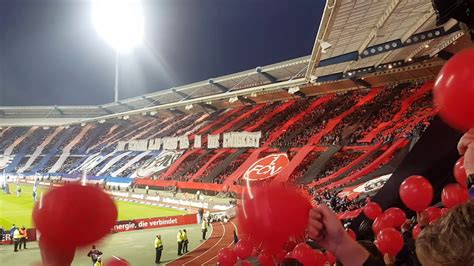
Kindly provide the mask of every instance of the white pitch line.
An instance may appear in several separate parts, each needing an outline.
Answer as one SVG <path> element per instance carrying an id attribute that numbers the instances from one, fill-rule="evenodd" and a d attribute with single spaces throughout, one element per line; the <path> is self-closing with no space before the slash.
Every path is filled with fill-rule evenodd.
<path id="1" fill-rule="evenodd" d="M 209 260 L 204 263 L 205 264 L 210 261 L 217 257 L 219 255 L 216 255 Z M 235 229 L 237 229 L 236 225 L 232 222 L 231 222 Z M 230 247 L 233 243 L 233 240 L 232 242 L 226 247 Z M 224 228 L 224 234 L 225 232 L 225 226 Z"/>
<path id="2" fill-rule="evenodd" d="M 196 259 L 200 257 L 208 252 L 217 245 L 219 244 L 219 243 L 223 238 L 225 234 L 225 227 L 221 221 L 220 224 L 223 227 L 224 231 L 224 232 L 220 238 L 213 246 L 209 248 L 204 252 L 202 253 L 198 256 L 197 256 L 191 260 L 183 264 L 184 265 L 188 264 Z"/>

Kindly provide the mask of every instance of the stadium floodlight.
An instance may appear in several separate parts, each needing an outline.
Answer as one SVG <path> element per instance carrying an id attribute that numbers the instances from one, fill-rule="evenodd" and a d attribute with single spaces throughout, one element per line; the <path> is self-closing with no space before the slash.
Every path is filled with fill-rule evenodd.
<path id="1" fill-rule="evenodd" d="M 94 27 L 101 37 L 119 53 L 124 53 L 128 52 L 141 43 L 144 33 L 144 14 L 142 5 L 140 0 L 92 0 L 92 19 Z"/>
<path id="2" fill-rule="evenodd" d="M 127 53 L 131 51 L 142 42 L 144 31 L 144 14 L 142 5 L 140 0 L 92 0 L 92 21 L 95 28 L 101 37 L 111 46 L 115 49 L 115 72 L 114 99 L 117 104 L 119 97 L 118 86 L 119 80 L 119 53 Z"/>

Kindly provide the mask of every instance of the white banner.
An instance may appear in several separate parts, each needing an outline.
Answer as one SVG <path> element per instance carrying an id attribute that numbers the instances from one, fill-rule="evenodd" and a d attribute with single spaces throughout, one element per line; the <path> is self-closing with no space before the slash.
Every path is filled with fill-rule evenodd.
<path id="1" fill-rule="evenodd" d="M 195 135 L 194 142 L 194 148 L 201 148 L 201 136 L 199 135 Z"/>
<path id="2" fill-rule="evenodd" d="M 182 152 L 178 151 L 162 151 L 155 159 L 148 164 L 138 169 L 137 170 L 135 174 L 138 177 L 148 177 L 163 170 L 167 168 L 178 159 Z"/>
<path id="3" fill-rule="evenodd" d="M 133 140 L 125 142 L 126 141 L 119 141 L 116 148 L 116 151 L 151 151 L 163 149 L 164 150 L 182 150 L 191 148 L 188 134 L 184 136 L 157 138 L 153 139 Z M 223 142 L 222 147 L 227 148 L 242 148 L 246 147 L 253 148 L 251 147 L 258 148 L 260 145 L 261 132 L 232 132 L 223 134 Z M 207 135 L 207 148 L 215 149 L 221 146 L 219 142 L 220 138 L 220 134 L 215 135 Z M 202 137 L 199 135 L 195 135 L 193 148 L 202 148 Z"/>
<path id="4" fill-rule="evenodd" d="M 208 148 L 212 149 L 217 148 L 219 148 L 220 144 L 219 146 L 219 139 L 220 135 L 219 134 L 217 135 L 208 135 Z"/>
<path id="5" fill-rule="evenodd" d="M 223 147 L 226 148 L 237 148 L 250 147 L 254 147 L 258 148 L 260 145 L 261 132 L 231 132 L 229 133 L 224 133 L 223 136 Z"/>

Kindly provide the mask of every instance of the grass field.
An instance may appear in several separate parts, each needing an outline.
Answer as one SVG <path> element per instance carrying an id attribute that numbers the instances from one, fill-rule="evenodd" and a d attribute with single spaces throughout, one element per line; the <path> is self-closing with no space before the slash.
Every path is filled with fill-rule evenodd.
<path id="1" fill-rule="evenodd" d="M 177 251 L 176 234 L 179 229 L 186 229 L 188 233 L 190 251 L 201 244 L 200 239 L 201 230 L 199 224 L 191 225 L 176 227 L 167 227 L 156 229 L 152 229 L 133 231 L 113 234 L 109 235 L 99 243 L 95 245 L 104 253 L 103 258 L 107 259 L 115 256 L 123 258 L 130 262 L 134 266 L 143 266 L 156 265 L 154 262 L 155 251 L 154 246 L 154 241 L 156 234 L 161 234 L 164 247 L 162 259 L 163 263 L 169 262 L 177 258 Z M 27 242 L 27 249 L 19 252 L 13 252 L 13 245 L 0 245 L 0 265 L 10 265 L 27 266 L 40 265 L 41 257 L 37 242 Z M 86 247 L 77 250 L 72 266 L 88 266 L 92 265 L 91 260 L 86 255 L 90 247 Z"/>
<path id="2" fill-rule="evenodd" d="M 189 251 L 201 244 L 200 239 L 201 230 L 199 224 L 176 227 L 166 227 L 157 229 L 153 229 L 133 231 L 114 234 L 109 235 L 96 244 L 103 253 L 104 260 L 113 256 L 125 258 L 133 265 L 154 265 L 154 258 L 155 254 L 154 245 L 154 241 L 156 234 L 161 234 L 164 246 L 162 261 L 166 263 L 173 260 L 177 257 L 177 251 L 176 234 L 178 229 L 187 229 L 189 241 Z M 14 222 L 17 225 L 24 225 L 27 227 L 32 227 L 31 214 L 34 204 L 32 196 L 32 186 L 22 185 L 22 192 L 20 197 L 16 197 L 16 184 L 10 184 L 10 189 L 12 193 L 8 195 L 0 191 L 0 225 L 5 228 L 9 229 Z M 123 220 L 141 218 L 170 216 L 184 214 L 187 212 L 178 210 L 128 202 L 116 202 L 118 209 L 118 219 Z M 37 265 L 41 261 L 41 257 L 37 242 L 28 242 L 27 249 L 14 254 L 12 245 L 0 245 L 0 251 L 1 265 Z M 86 255 L 90 247 L 86 247 L 81 249 L 76 250 L 76 255 L 72 265 L 76 266 L 86 266 L 91 265 L 91 260 Z M 39 192 L 48 193 L 43 189 L 38 189 Z"/>
<path id="3" fill-rule="evenodd" d="M 32 196 L 33 188 L 32 186 L 25 185 L 21 185 L 22 191 L 20 198 L 16 196 L 16 184 L 10 184 L 10 188 L 11 194 L 6 194 L 0 191 L 0 226 L 9 229 L 13 223 L 20 226 L 33 227 L 31 215 L 34 204 Z M 141 218 L 160 217 L 178 215 L 187 213 L 185 211 L 135 203 L 116 201 L 116 203 L 118 210 L 118 220 L 123 220 Z M 42 188 L 38 189 L 39 194 L 47 192 Z"/>

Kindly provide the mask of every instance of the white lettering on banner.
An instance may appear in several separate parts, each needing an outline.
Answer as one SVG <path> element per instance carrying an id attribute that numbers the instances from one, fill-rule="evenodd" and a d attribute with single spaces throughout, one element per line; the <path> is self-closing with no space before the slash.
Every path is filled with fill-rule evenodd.
<path id="1" fill-rule="evenodd" d="M 130 222 L 131 223 L 124 224 L 114 225 L 114 230 L 117 231 L 126 231 L 135 229 L 135 224 Z"/>
<path id="2" fill-rule="evenodd" d="M 115 150 L 118 151 L 149 151 L 162 149 L 167 150 L 187 149 L 190 148 L 190 143 L 188 134 L 183 136 L 158 138 L 153 139 L 131 140 L 126 142 L 124 141 L 119 141 Z M 223 134 L 223 148 L 229 148 L 258 147 L 260 146 L 261 131 L 257 132 L 231 132 Z M 208 135 L 208 148 L 220 148 L 219 138 L 220 140 L 220 134 Z M 199 135 L 195 135 L 193 148 L 201 148 L 202 144 L 202 137 Z"/>
<path id="3" fill-rule="evenodd" d="M 189 147 L 189 138 L 186 136 L 182 136 L 180 137 L 179 138 L 179 149 L 188 149 Z"/>
<path id="4" fill-rule="evenodd" d="M 230 132 L 228 133 L 224 133 L 223 136 L 223 147 L 226 148 L 232 148 L 253 147 L 259 147 L 259 144 L 261 136 L 261 132 Z"/>
<path id="5" fill-rule="evenodd" d="M 148 196 L 144 199 L 152 201 L 158 201 L 158 203 L 161 199 L 160 196 Z"/>
<path id="6" fill-rule="evenodd" d="M 124 192 L 108 191 L 106 191 L 107 193 L 115 196 L 124 197 L 128 197 L 128 193 Z"/>
<path id="7" fill-rule="evenodd" d="M 197 215 L 189 214 L 187 215 L 174 216 L 155 218 L 137 219 L 133 220 L 117 221 L 113 228 L 113 231 L 118 232 L 128 231 L 133 230 L 138 230 L 150 228 L 157 228 L 169 226 L 183 225 L 192 224 L 197 224 Z"/>
<path id="8" fill-rule="evenodd" d="M 274 176 L 281 172 L 289 163 L 288 156 L 284 153 L 280 153 L 278 154 L 272 154 L 262 158 L 256 161 L 253 165 L 249 167 L 247 171 L 244 173 L 243 178 L 247 180 L 254 181 L 264 180 Z"/>
<path id="9" fill-rule="evenodd" d="M 126 150 L 125 147 L 127 143 L 128 142 L 123 141 L 119 141 L 116 148 L 116 151 L 124 151 Z"/>
<path id="10" fill-rule="evenodd" d="M 195 135 L 194 140 L 194 148 L 201 148 L 201 136 L 199 135 Z"/>
<path id="11" fill-rule="evenodd" d="M 374 191 L 376 191 L 383 187 L 387 180 L 390 178 L 391 174 L 389 174 L 387 175 L 381 176 L 377 178 L 370 180 L 364 183 L 353 189 L 354 192 L 363 193 L 368 193 Z"/>
<path id="12" fill-rule="evenodd" d="M 177 160 L 182 153 L 182 151 L 162 151 L 153 161 L 146 165 L 138 169 L 137 169 L 136 173 L 135 173 L 137 177 L 146 177 L 160 172 L 167 168 L 173 163 Z"/>
<path id="13" fill-rule="evenodd" d="M 144 199 L 144 195 L 142 194 L 133 194 L 129 197 L 139 199 Z"/>
<path id="14" fill-rule="evenodd" d="M 208 135 L 208 148 L 212 149 L 217 148 L 219 148 L 219 141 L 220 135 L 218 134 L 216 135 Z"/>
<path id="15" fill-rule="evenodd" d="M 148 147 L 149 150 L 160 150 L 161 148 L 162 141 L 161 138 L 157 138 L 149 140 Z"/>

